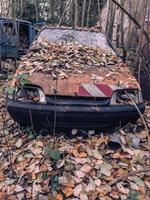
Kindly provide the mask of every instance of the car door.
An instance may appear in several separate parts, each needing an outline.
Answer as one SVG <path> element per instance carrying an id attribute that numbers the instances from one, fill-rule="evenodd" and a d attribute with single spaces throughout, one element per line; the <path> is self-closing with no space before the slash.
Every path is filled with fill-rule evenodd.
<path id="1" fill-rule="evenodd" d="M 1 26 L 1 58 L 4 59 L 10 58 L 15 59 L 18 57 L 18 37 L 17 26 L 17 22 L 13 20 L 5 19 L 3 21 L 2 19 Z"/>

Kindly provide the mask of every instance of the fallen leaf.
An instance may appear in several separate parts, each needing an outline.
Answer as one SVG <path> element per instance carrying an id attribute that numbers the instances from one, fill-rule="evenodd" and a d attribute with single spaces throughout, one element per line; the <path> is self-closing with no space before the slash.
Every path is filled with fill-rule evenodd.
<path id="1" fill-rule="evenodd" d="M 96 186 L 99 187 L 101 184 L 102 183 L 100 179 L 97 179 L 94 181 Z"/>
<path id="2" fill-rule="evenodd" d="M 98 150 L 93 150 L 92 153 L 94 158 L 99 159 L 97 160 L 102 160 L 102 156 Z"/>
<path id="3" fill-rule="evenodd" d="M 146 190 L 144 186 L 139 186 L 139 191 L 144 194 L 145 194 Z"/>
<path id="4" fill-rule="evenodd" d="M 55 199 L 56 200 L 63 200 L 63 196 L 59 193 L 57 193 Z"/>
<path id="5" fill-rule="evenodd" d="M 0 181 L 3 181 L 5 177 L 4 178 L 4 174 L 3 171 L 0 171 Z"/>
<path id="6" fill-rule="evenodd" d="M 80 196 L 80 200 L 88 200 L 88 196 L 84 193 L 81 193 Z"/>
<path id="7" fill-rule="evenodd" d="M 27 167 L 27 171 L 29 172 L 33 172 L 35 170 L 36 164 L 37 163 L 35 163 L 31 164 L 31 165 Z"/>
<path id="8" fill-rule="evenodd" d="M 111 174 L 110 169 L 111 171 L 112 167 L 111 164 L 104 162 L 103 162 L 101 166 L 100 172 L 103 174 L 107 176 L 110 176 Z"/>
<path id="9" fill-rule="evenodd" d="M 79 153 L 78 156 L 79 158 L 83 158 L 87 157 L 87 153 L 83 152 Z"/>
<path id="10" fill-rule="evenodd" d="M 36 144 L 36 146 L 43 147 L 44 147 L 43 142 L 41 141 L 37 141 Z"/>
<path id="11" fill-rule="evenodd" d="M 104 185 L 106 186 L 101 186 L 99 190 L 99 196 L 102 197 L 106 197 L 109 192 L 111 192 L 112 188 L 107 184 Z"/>
<path id="12" fill-rule="evenodd" d="M 45 147 L 47 148 L 44 148 L 44 154 L 47 158 L 51 158 L 55 160 L 59 160 L 60 158 L 60 151 L 57 149 L 53 149 L 53 150 L 49 148 Z"/>
<path id="13" fill-rule="evenodd" d="M 87 163 L 87 159 L 83 158 L 73 158 L 76 163 L 79 164 L 83 164 Z"/>
<path id="14" fill-rule="evenodd" d="M 134 190 L 138 191 L 139 190 L 139 186 L 136 184 L 132 182 L 130 182 L 131 189 Z"/>
<path id="15" fill-rule="evenodd" d="M 73 188 L 69 187 L 67 187 L 62 190 L 66 197 L 70 197 L 73 193 L 74 192 Z"/>
<path id="16" fill-rule="evenodd" d="M 65 162 L 65 160 L 59 160 L 56 165 L 57 168 L 59 169 L 64 166 Z"/>
<path id="17" fill-rule="evenodd" d="M 92 167 L 87 164 L 86 164 L 84 165 L 80 168 L 81 171 L 85 173 L 89 173 L 92 168 L 90 168 Z"/>
<path id="18" fill-rule="evenodd" d="M 138 134 L 138 138 L 139 137 L 142 139 L 146 139 L 147 137 L 147 132 L 148 131 L 144 130 L 142 131 Z"/>
<path id="19" fill-rule="evenodd" d="M 128 148 L 126 148 L 126 152 L 130 154 L 132 156 L 135 154 L 134 151 Z"/>
<path id="20" fill-rule="evenodd" d="M 126 194 L 128 195 L 130 190 L 125 187 L 124 187 L 122 182 L 117 183 L 116 185 L 118 189 L 121 193 Z"/>
<path id="21" fill-rule="evenodd" d="M 78 178 L 82 178 L 85 177 L 85 173 L 84 173 L 81 171 L 77 170 L 74 172 L 75 174 Z"/>
<path id="22" fill-rule="evenodd" d="M 74 195 L 75 197 L 79 197 L 80 194 L 82 190 L 82 184 L 77 185 L 74 189 Z"/>
<path id="23" fill-rule="evenodd" d="M 134 176 L 132 180 L 139 186 L 144 187 L 145 185 L 143 180 L 137 176 L 135 176 L 135 178 Z"/>
<path id="24" fill-rule="evenodd" d="M 16 143 L 15 145 L 18 149 L 19 148 L 21 147 L 23 143 L 22 139 L 19 138 Z"/>
<path id="25" fill-rule="evenodd" d="M 0 191 L 0 200 L 8 200 L 7 192 L 7 188 L 6 187 L 2 187 Z"/>
<path id="26" fill-rule="evenodd" d="M 122 143 L 122 144 L 126 145 L 127 143 L 124 136 L 122 135 L 120 135 L 120 139 Z"/>
<path id="27" fill-rule="evenodd" d="M 15 188 L 16 189 L 13 191 L 18 192 L 24 191 L 24 188 L 22 186 L 18 185 L 16 185 Z"/>
<path id="28" fill-rule="evenodd" d="M 59 184 L 62 185 L 67 185 L 67 184 L 69 181 L 70 180 L 66 177 L 64 176 L 60 176 L 62 177 L 59 177 Z"/>

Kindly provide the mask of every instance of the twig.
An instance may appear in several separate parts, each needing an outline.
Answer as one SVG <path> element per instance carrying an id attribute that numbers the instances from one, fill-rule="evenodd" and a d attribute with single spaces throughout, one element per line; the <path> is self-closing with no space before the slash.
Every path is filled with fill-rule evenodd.
<path id="1" fill-rule="evenodd" d="M 9 156 L 10 161 L 10 165 L 12 172 L 13 170 L 12 159 L 11 155 L 11 151 L 9 147 L 7 139 L 5 133 L 4 129 L 5 129 L 6 113 L 4 113 L 3 122 L 3 127 L 2 134 L 3 132 L 2 136 L 4 137 L 5 143 L 7 147 L 8 153 L 10 157 Z"/>
<path id="2" fill-rule="evenodd" d="M 140 60 L 138 70 L 138 82 L 140 86 L 141 84 L 141 69 L 142 61 L 140 57 Z"/>
<path id="3" fill-rule="evenodd" d="M 148 141 L 149 147 L 149 151 L 150 149 L 150 137 L 148 128 L 145 120 L 141 112 L 136 104 L 133 100 L 131 96 L 131 95 L 128 94 L 126 90 L 125 92 L 131 100 L 133 104 L 138 112 L 142 120 L 146 130 L 147 134 Z"/>
<path id="4" fill-rule="evenodd" d="M 69 7 L 72 1 L 73 0 L 71 0 L 68 2 L 68 6 L 66 2 L 66 6 L 61 17 L 59 22 L 57 26 L 60 27 L 65 14 L 66 14 L 67 8 L 68 7 Z"/>
<path id="5" fill-rule="evenodd" d="M 150 172 L 150 169 L 146 169 L 142 170 L 139 170 L 134 172 L 130 172 L 125 175 L 114 180 L 107 184 L 110 186 L 112 186 L 118 182 L 122 181 L 130 176 L 132 176 L 136 175 L 140 173 L 143 173 Z"/>
<path id="6" fill-rule="evenodd" d="M 54 120 L 53 129 L 54 143 L 54 147 L 55 149 L 56 141 L 56 130 L 57 116 L 57 109 L 56 111 L 57 107 L 56 103 L 57 97 L 57 80 L 58 82 L 57 78 L 58 79 L 56 74 L 56 80 L 55 93 L 55 101 L 54 110 L 55 108 L 54 113 Z"/>

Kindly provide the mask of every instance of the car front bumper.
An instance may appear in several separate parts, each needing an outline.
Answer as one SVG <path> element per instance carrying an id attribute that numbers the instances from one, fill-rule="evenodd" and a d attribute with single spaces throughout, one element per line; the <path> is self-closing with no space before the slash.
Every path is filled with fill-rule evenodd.
<path id="1" fill-rule="evenodd" d="M 122 106 L 94 106 L 85 106 L 79 105 L 81 106 L 71 105 L 57 105 L 57 106 L 45 104 L 25 103 L 20 102 L 12 100 L 7 100 L 7 109 L 11 117 L 16 121 L 23 127 L 30 127 L 32 124 L 36 128 L 46 127 L 53 128 L 54 124 L 54 119 L 56 115 L 56 127 L 85 128 L 99 128 L 97 127 L 106 128 L 116 126 L 120 125 L 120 124 L 124 125 L 130 122 L 134 122 L 140 117 L 138 112 L 135 106 L 126 105 Z M 145 108 L 143 104 L 139 104 L 138 107 L 141 113 L 143 113 Z"/>

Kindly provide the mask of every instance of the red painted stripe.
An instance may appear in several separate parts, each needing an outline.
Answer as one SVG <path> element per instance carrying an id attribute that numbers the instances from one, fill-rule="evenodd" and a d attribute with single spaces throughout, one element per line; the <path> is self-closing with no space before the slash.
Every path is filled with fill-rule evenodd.
<path id="1" fill-rule="evenodd" d="M 78 95 L 81 96 L 89 96 L 87 97 L 92 96 L 89 92 L 88 94 L 88 91 L 82 86 L 79 87 Z"/>
<path id="2" fill-rule="evenodd" d="M 113 91 L 108 85 L 102 84 L 95 84 L 107 97 L 111 97 L 113 92 Z"/>

